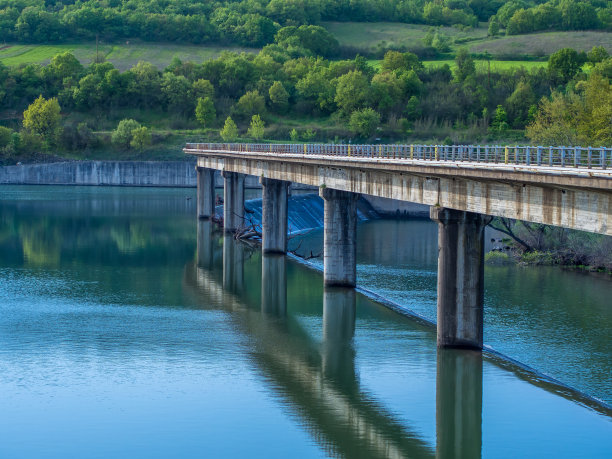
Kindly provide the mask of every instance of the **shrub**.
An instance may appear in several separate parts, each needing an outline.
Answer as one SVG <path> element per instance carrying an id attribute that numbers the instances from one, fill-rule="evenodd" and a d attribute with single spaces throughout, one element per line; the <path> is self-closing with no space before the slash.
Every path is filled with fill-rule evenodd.
<path id="1" fill-rule="evenodd" d="M 224 126 L 220 132 L 220 135 L 224 141 L 230 141 L 235 140 L 238 136 L 238 130 L 236 125 L 232 118 L 228 116 L 225 122 Z"/>
<path id="2" fill-rule="evenodd" d="M 364 109 L 354 111 L 351 115 L 349 123 L 349 129 L 354 133 L 362 137 L 371 137 L 375 132 L 380 123 L 380 115 L 374 110 L 370 108 L 366 108 Z"/>
<path id="3" fill-rule="evenodd" d="M 141 128 L 141 124 L 132 119 L 125 119 L 120 121 L 115 131 L 113 131 L 111 139 L 113 144 L 117 146 L 125 148 L 129 148 L 133 138 L 133 131 Z"/>

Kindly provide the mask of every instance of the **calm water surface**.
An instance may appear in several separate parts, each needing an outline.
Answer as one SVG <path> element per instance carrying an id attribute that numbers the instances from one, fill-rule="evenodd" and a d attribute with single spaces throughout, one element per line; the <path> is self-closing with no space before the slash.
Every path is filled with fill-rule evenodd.
<path id="1" fill-rule="evenodd" d="M 610 457 L 612 453 L 612 419 L 610 411 L 495 357 L 462 351 L 437 351 L 434 329 L 402 316 L 350 290 L 323 290 L 321 274 L 285 258 L 261 257 L 260 252 L 216 233 L 207 223 L 196 223 L 193 190 L 36 187 L 0 187 L 0 457 L 107 457 L 111 455 L 158 457 L 329 457 L 518 457 Z M 495 325 L 487 324 L 487 343 L 495 330 L 506 333 L 509 349 L 524 352 L 513 343 L 539 335 L 527 325 L 535 320 L 543 331 L 548 323 L 575 340 L 576 368 L 606 387 L 610 384 L 610 344 L 583 334 L 590 327 L 609 332 L 609 290 L 591 296 L 589 286 L 571 286 L 553 270 L 531 275 L 505 268 L 487 269 L 487 314 L 497 317 Z M 417 227 L 425 222 L 375 222 L 360 225 L 360 279 L 426 316 L 435 288 L 435 226 Z M 552 360 L 570 346 L 534 340 L 531 357 L 553 346 Z M 558 298 L 543 306 L 540 297 L 522 297 L 520 292 L 537 288 Z M 592 306 L 597 324 L 583 310 Z M 316 232 L 307 236 L 315 245 Z"/>

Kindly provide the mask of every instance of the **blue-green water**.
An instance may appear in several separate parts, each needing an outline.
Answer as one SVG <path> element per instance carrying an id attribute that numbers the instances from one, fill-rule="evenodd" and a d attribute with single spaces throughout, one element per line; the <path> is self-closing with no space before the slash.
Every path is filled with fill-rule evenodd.
<path id="1" fill-rule="evenodd" d="M 260 252 L 223 237 L 206 223 L 197 225 L 192 190 L 38 187 L 0 187 L 0 457 L 326 457 L 506 457 L 529 456 L 568 457 L 610 457 L 612 453 L 612 418 L 609 410 L 496 357 L 463 351 L 437 351 L 434 329 L 398 314 L 350 290 L 323 290 L 321 274 L 289 259 L 261 257 Z M 543 291 L 556 293 L 556 304 L 541 305 L 541 297 L 528 295 L 519 303 L 520 293 L 537 290 L 520 271 L 487 271 L 487 304 L 496 304 L 497 330 L 507 326 L 507 354 L 524 352 L 516 337 L 534 338 L 532 356 L 554 346 L 553 360 L 568 343 L 542 341 L 528 326 L 530 316 L 544 329 L 548 324 L 576 338 L 575 352 L 551 367 L 565 367 L 568 361 L 603 387 L 610 387 L 609 304 L 605 301 L 610 284 L 602 284 L 603 292 L 590 297 L 592 277 L 583 277 L 580 285 L 560 291 L 559 270 L 532 275 L 531 282 Z M 426 314 L 435 291 L 435 267 L 431 278 L 435 229 L 423 222 L 374 222 L 360 225 L 359 280 Z M 608 333 L 601 338 L 582 336 L 591 329 Z M 314 247 L 316 232 L 307 235 Z"/>

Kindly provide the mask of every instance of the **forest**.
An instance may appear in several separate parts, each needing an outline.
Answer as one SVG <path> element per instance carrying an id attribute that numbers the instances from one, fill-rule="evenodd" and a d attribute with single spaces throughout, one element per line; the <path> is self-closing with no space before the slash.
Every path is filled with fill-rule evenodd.
<path id="1" fill-rule="evenodd" d="M 503 33 L 511 35 L 543 30 L 612 30 L 612 0 L 553 0 L 546 2 L 531 0 L 246 0 L 220 2 L 197 0 L 92 0 L 86 1 L 58 0 L 0 0 L 0 40 L 30 43 L 46 43 L 100 38 L 108 41 L 138 38 L 147 41 L 166 41 L 202 44 L 221 43 L 249 46 L 262 46 L 274 42 L 274 37 L 281 28 L 286 26 L 317 25 L 322 21 L 344 21 L 367 22 L 388 21 L 439 26 L 475 27 L 481 22 L 489 22 L 491 35 Z"/>
<path id="2" fill-rule="evenodd" d="M 307 141 L 405 141 L 415 139 L 445 143 L 524 140 L 525 132 L 532 143 L 612 145 L 612 59 L 603 47 L 594 47 L 588 54 L 565 48 L 551 55 L 546 68 L 494 70 L 478 69 L 466 49 L 458 51 L 453 72 L 448 65 L 427 67 L 411 52 L 387 51 L 377 69 L 361 56 L 346 60 L 329 60 L 319 56 L 335 44 L 326 31 L 318 26 L 287 27 L 278 31 L 274 44 L 266 45 L 258 54 L 228 53 L 199 64 L 176 59 L 162 71 L 144 61 L 121 73 L 109 62 L 93 63 L 85 68 L 70 52 L 56 55 L 47 66 L 33 64 L 9 68 L 0 64 L 0 100 L 5 110 L 23 113 L 23 124 L 16 115 L 0 129 L 0 146 L 6 157 L 16 156 L 20 151 L 93 149 L 112 140 L 117 149 L 138 150 L 152 143 L 163 142 L 164 133 L 177 132 L 202 138 L 233 140 L 240 138 Z M 117 129 L 125 131 L 121 141 Z"/>

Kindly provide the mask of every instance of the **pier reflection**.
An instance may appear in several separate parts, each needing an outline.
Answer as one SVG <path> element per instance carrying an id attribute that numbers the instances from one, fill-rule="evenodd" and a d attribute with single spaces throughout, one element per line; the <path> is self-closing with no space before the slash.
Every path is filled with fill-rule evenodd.
<path id="1" fill-rule="evenodd" d="M 483 377 L 483 360 L 481 351 L 453 349 L 443 349 L 439 348 L 437 352 L 436 405 L 436 457 L 441 458 L 481 458 L 482 444 L 482 399 Z"/>
<path id="2" fill-rule="evenodd" d="M 223 237 L 223 288 L 233 293 L 239 294 L 244 289 L 244 264 L 245 248 L 244 244 L 235 241 L 234 237 L 226 233 Z"/>
<path id="3" fill-rule="evenodd" d="M 286 257 L 262 256 L 261 295 L 257 300 L 249 294 L 251 289 L 238 281 L 244 270 L 245 259 L 242 244 L 229 237 L 223 236 L 223 269 L 220 277 L 218 262 L 211 269 L 200 263 L 185 266 L 185 285 L 200 298 L 201 304 L 227 311 L 237 330 L 243 333 L 253 344 L 252 360 L 274 384 L 280 394 L 321 446 L 330 454 L 348 457 L 434 457 L 434 449 L 404 421 L 397 418 L 389 409 L 361 387 L 356 369 L 353 341 L 356 316 L 356 292 L 351 289 L 324 289 L 320 302 L 323 310 L 322 343 L 300 324 L 299 320 L 287 312 L 287 290 Z M 204 237 L 205 231 L 197 234 Z"/>
<path id="4" fill-rule="evenodd" d="M 264 314 L 268 314 L 275 317 L 285 317 L 287 312 L 287 290 L 286 257 L 283 255 L 277 255 L 271 254 L 269 255 L 262 255 L 262 280 L 261 309 Z"/>

